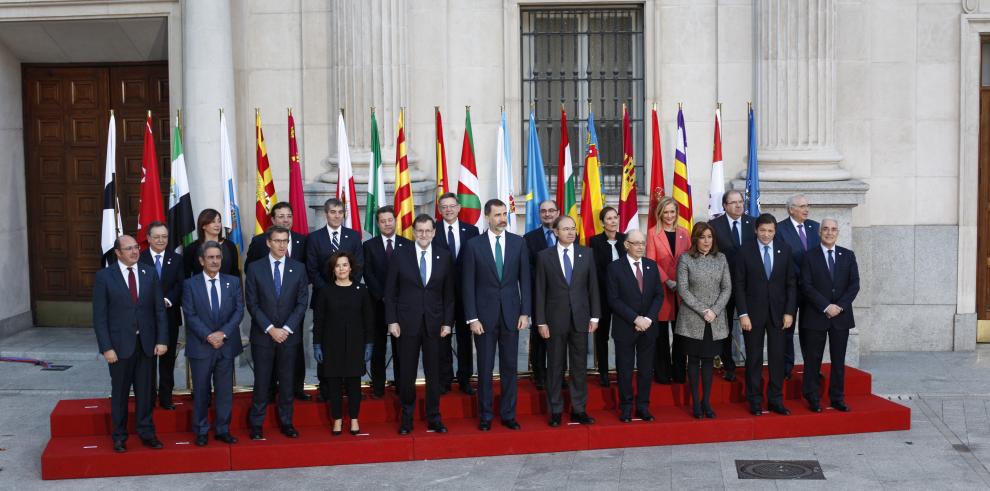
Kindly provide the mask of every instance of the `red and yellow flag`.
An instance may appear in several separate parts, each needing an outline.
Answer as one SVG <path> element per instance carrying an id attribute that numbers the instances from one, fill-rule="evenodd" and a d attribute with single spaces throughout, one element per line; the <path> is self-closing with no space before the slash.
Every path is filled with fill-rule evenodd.
<path id="1" fill-rule="evenodd" d="M 443 135 L 442 120 L 441 114 L 438 107 L 435 106 L 436 147 L 436 178 L 435 201 L 435 217 L 437 220 L 441 219 L 439 207 L 439 197 L 449 192 L 449 185 L 445 152 L 445 147 Z"/>
<path id="2" fill-rule="evenodd" d="M 270 214 L 271 209 L 277 202 L 276 192 L 270 167 L 262 130 L 260 110 L 256 107 L 256 159 L 257 163 L 256 184 L 256 211 L 255 234 L 263 233 L 272 225 Z"/>
<path id="3" fill-rule="evenodd" d="M 602 232 L 603 226 L 598 216 L 604 206 L 605 199 L 602 190 L 598 151 L 597 147 L 598 142 L 594 124 L 594 118 L 593 113 L 589 112 L 587 149 L 585 154 L 582 197 L 580 209 L 581 222 L 578 227 L 580 244 L 588 245 L 590 238 Z"/>
<path id="4" fill-rule="evenodd" d="M 635 165 L 631 126 L 628 109 L 623 103 L 623 157 L 622 180 L 620 191 L 619 211 L 620 221 L 620 231 L 624 233 L 639 228 L 638 205 L 637 200 L 638 196 L 635 177 Z"/>
<path id="5" fill-rule="evenodd" d="M 397 134 L 396 154 L 394 207 L 397 213 L 396 222 L 396 234 L 412 240 L 413 236 L 414 205 L 412 196 L 410 176 L 404 132 L 404 109 L 400 109 Z"/>
<path id="6" fill-rule="evenodd" d="M 678 216 L 677 225 L 691 232 L 693 225 L 693 201 L 691 195 L 691 188 L 689 184 L 686 153 L 687 149 L 686 135 L 683 111 L 679 108 L 677 116 L 677 138 L 675 152 L 673 187 L 673 197 L 678 205 Z"/>
<path id="7" fill-rule="evenodd" d="M 294 120 L 291 109 L 288 109 L 288 136 L 290 195 L 289 200 L 290 205 L 293 211 L 293 218 L 292 231 L 303 235 L 307 235 L 309 231 L 300 161 L 298 151 Z"/>

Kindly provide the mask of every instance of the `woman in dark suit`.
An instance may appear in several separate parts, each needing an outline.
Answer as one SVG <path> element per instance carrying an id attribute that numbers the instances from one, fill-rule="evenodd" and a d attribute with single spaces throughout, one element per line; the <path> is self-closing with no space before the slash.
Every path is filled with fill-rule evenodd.
<path id="1" fill-rule="evenodd" d="M 713 229 L 705 222 L 695 223 L 691 238 L 692 245 L 689 250 L 680 257 L 677 267 L 677 285 L 682 307 L 678 313 L 675 332 L 688 358 L 687 373 L 692 397 L 694 417 L 700 419 L 704 416 L 714 418 L 715 414 L 711 407 L 710 398 L 713 370 L 713 358 L 720 353 L 722 341 L 728 337 L 728 325 L 725 313 L 725 307 L 732 293 L 732 284 L 728 264 L 723 254 L 718 252 Z M 700 401 L 698 396 L 699 368 L 701 373 L 702 394 Z"/>
<path id="2" fill-rule="evenodd" d="M 361 432 L 358 418 L 362 396 L 360 382 L 366 371 L 365 365 L 370 358 L 373 340 L 374 313 L 368 288 L 354 280 L 361 274 L 356 270 L 356 258 L 348 251 L 339 251 L 328 258 L 329 275 L 335 280 L 319 291 L 314 309 L 313 345 L 316 361 L 322 365 L 322 376 L 326 378 L 328 387 L 330 414 L 333 420 L 332 434 L 336 436 L 342 433 L 342 386 L 347 391 L 350 432 L 354 436 Z"/>
<path id="3" fill-rule="evenodd" d="M 220 273 L 241 277 L 239 254 L 236 246 L 230 241 L 223 238 L 223 229 L 220 211 L 208 208 L 203 210 L 199 215 L 197 221 L 198 239 L 183 250 L 184 273 L 186 278 L 202 273 L 203 269 L 198 260 L 199 249 L 203 243 L 214 240 L 220 244 L 222 252 L 222 260 Z"/>
<path id="4" fill-rule="evenodd" d="M 619 215 L 616 209 L 610 206 L 605 206 L 599 214 L 599 218 L 603 225 L 603 232 L 590 238 L 589 244 L 594 256 L 601 300 L 601 316 L 598 328 L 594 333 L 595 355 L 596 364 L 600 374 L 600 386 L 609 387 L 608 366 L 608 342 L 610 333 L 612 313 L 608 305 L 607 292 L 607 266 L 613 261 L 625 255 L 625 233 L 618 232 L 619 224 Z"/>

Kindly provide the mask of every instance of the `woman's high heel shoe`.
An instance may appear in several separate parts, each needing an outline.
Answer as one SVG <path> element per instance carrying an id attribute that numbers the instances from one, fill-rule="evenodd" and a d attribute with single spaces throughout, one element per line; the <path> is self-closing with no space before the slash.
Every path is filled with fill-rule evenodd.
<path id="1" fill-rule="evenodd" d="M 706 418 L 712 419 L 716 418 L 716 414 L 708 403 L 702 405 L 703 407 L 703 411 Z"/>
<path id="2" fill-rule="evenodd" d="M 350 430 L 350 434 L 355 435 L 355 436 L 360 434 L 361 432 L 359 424 L 356 424 L 358 420 L 352 420 L 351 428 Z"/>
<path id="3" fill-rule="evenodd" d="M 694 418 L 698 419 L 702 419 L 703 415 L 702 410 L 700 404 L 696 402 L 693 406 L 693 414 Z"/>
<path id="4" fill-rule="evenodd" d="M 342 434 L 342 430 L 341 428 L 342 424 L 342 420 L 334 420 L 334 424 L 332 430 L 332 435 L 334 436 L 338 436 Z"/>

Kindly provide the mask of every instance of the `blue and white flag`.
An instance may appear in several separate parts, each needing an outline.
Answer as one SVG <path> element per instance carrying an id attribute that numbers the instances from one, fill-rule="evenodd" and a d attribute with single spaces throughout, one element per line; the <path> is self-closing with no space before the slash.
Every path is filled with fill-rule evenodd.
<path id="1" fill-rule="evenodd" d="M 525 228 L 527 232 L 541 227 L 541 223 L 539 207 L 541 203 L 549 198 L 549 193 L 547 188 L 545 172 L 534 114 L 531 110 L 529 117 L 529 135 L 527 147 L 527 171 L 526 220 Z"/>
<path id="2" fill-rule="evenodd" d="M 227 231 L 227 239 L 232 241 L 238 249 L 239 254 L 243 253 L 244 249 L 243 237 L 241 231 L 241 217 L 237 200 L 237 187 L 225 116 L 221 108 L 220 117 L 220 152 L 224 208 L 221 212 L 223 226 Z"/>
<path id="3" fill-rule="evenodd" d="M 758 217 L 760 214 L 760 188 L 758 167 L 757 150 L 755 120 L 752 107 L 750 107 L 748 113 L 748 159 L 746 181 L 746 205 L 745 212 L 752 217 Z"/>

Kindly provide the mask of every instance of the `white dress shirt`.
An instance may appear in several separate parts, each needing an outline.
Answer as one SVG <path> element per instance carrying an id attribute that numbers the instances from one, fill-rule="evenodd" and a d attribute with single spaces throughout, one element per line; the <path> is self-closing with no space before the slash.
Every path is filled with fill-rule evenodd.
<path id="1" fill-rule="evenodd" d="M 205 270 L 204 270 L 202 274 L 204 279 L 206 290 L 207 296 L 212 309 L 211 286 L 211 280 L 216 278 L 217 300 L 217 308 L 219 309 L 222 304 L 221 300 L 222 296 L 220 290 L 223 286 L 221 282 L 220 274 L 218 272 L 215 278 L 211 278 Z"/>
<path id="2" fill-rule="evenodd" d="M 743 226 L 741 214 L 738 218 L 734 219 L 730 216 L 726 215 L 729 225 L 729 232 L 732 233 L 737 233 L 737 239 L 740 245 L 742 243 L 742 228 Z M 735 223 L 735 232 L 733 228 Z"/>
<path id="3" fill-rule="evenodd" d="M 774 243 L 772 240 L 769 244 L 764 244 L 758 240 L 757 241 L 759 257 L 761 258 L 761 262 L 763 261 L 764 253 L 764 247 L 769 247 L 769 254 L 770 268 L 772 272 L 774 264 L 775 256 Z"/>
<path id="4" fill-rule="evenodd" d="M 496 256 L 495 248 L 496 244 L 496 235 L 489 229 L 486 233 L 488 237 L 495 262 L 498 263 L 498 259 Z M 502 259 L 504 264 L 506 245 L 506 239 L 507 233 L 504 229 L 501 234 L 499 242 L 502 250 Z"/>
<path id="5" fill-rule="evenodd" d="M 335 229 L 328 224 L 326 227 L 326 229 L 331 240 L 331 243 L 334 237 L 334 234 L 336 231 L 337 235 L 338 242 L 342 241 L 343 236 L 342 233 L 342 226 Z"/>
<path id="6" fill-rule="evenodd" d="M 453 234 L 454 240 L 454 246 L 453 250 L 457 256 L 461 251 L 461 242 L 459 226 L 459 220 L 456 220 L 452 223 L 448 223 L 443 220 L 443 228 L 440 232 L 444 235 L 444 240 L 446 243 L 448 231 L 450 231 L 450 227 L 452 227 Z"/>
<path id="7" fill-rule="evenodd" d="M 140 264 L 136 263 L 129 268 L 133 269 L 135 276 L 135 283 L 138 295 L 140 295 L 140 282 L 138 276 L 139 272 L 139 265 Z M 123 264 L 122 262 L 118 261 L 117 263 L 119 267 L 124 280 L 125 285 L 128 285 L 129 289 L 128 277 L 129 277 L 128 271 L 128 267 Z"/>
<path id="8" fill-rule="evenodd" d="M 417 242 L 416 246 L 415 263 L 418 272 L 420 268 L 420 259 L 425 251 L 426 275 L 426 283 L 429 283 L 432 271 L 432 245 L 428 245 L 425 249 L 421 248 Z"/>
<path id="9" fill-rule="evenodd" d="M 276 259 L 273 255 L 269 254 L 268 258 L 269 258 L 270 267 L 272 278 L 274 283 L 275 264 L 274 264 L 276 260 L 280 261 L 279 268 L 279 272 L 283 285 L 284 281 L 286 272 L 285 266 L 286 260 L 286 256 L 280 259 Z M 295 333 L 287 326 L 283 326 L 282 328 L 291 334 Z M 264 332 L 269 333 L 267 332 L 275 326 L 269 325 Z"/>
<path id="10" fill-rule="evenodd" d="M 381 235 L 381 240 L 384 247 L 387 251 L 389 240 L 391 240 L 393 251 L 395 250 L 396 246 L 396 234 L 393 233 L 391 236 L 387 236 Z"/>
<path id="11" fill-rule="evenodd" d="M 619 255 L 616 244 L 618 243 L 617 239 L 607 239 L 607 243 L 609 244 L 611 253 L 611 260 L 614 261 L 618 259 Z"/>
<path id="12" fill-rule="evenodd" d="M 153 248 L 149 248 L 149 252 L 152 258 L 152 266 L 154 267 L 156 261 L 161 263 L 163 270 L 165 266 L 164 249 L 160 252 L 156 252 Z M 165 296 L 164 301 L 166 305 L 166 308 L 171 308 L 172 304 L 169 299 Z"/>

